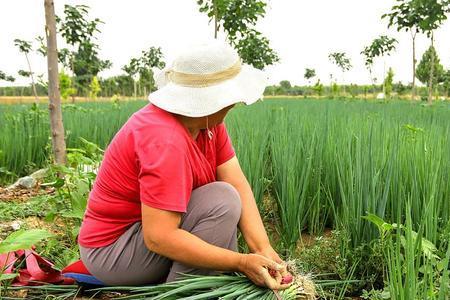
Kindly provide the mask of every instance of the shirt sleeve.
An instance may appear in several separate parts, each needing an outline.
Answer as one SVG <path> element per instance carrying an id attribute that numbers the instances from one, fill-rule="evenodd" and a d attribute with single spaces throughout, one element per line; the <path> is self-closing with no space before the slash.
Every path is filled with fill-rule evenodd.
<path id="1" fill-rule="evenodd" d="M 216 129 L 216 133 L 217 137 L 216 142 L 216 167 L 226 162 L 235 156 L 235 151 L 232 145 L 231 140 L 228 134 L 225 124 L 223 122 L 217 126 Z"/>
<path id="2" fill-rule="evenodd" d="M 141 147 L 138 151 L 139 168 L 140 168 L 138 177 L 140 189 L 140 199 L 142 203 L 151 207 L 165 210 L 181 212 L 186 212 L 188 202 L 190 198 L 193 186 L 193 177 L 189 161 L 186 152 L 171 144 L 162 144 L 160 145 L 153 145 Z"/>

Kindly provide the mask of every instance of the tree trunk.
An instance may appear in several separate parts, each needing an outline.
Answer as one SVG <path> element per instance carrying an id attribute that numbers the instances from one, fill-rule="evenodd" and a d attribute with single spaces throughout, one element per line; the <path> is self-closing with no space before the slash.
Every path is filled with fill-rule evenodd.
<path id="1" fill-rule="evenodd" d="M 137 98 L 137 85 L 136 80 L 133 79 L 134 87 L 134 100 L 138 99 Z"/>
<path id="2" fill-rule="evenodd" d="M 386 99 L 386 85 L 385 87 L 386 83 L 386 65 L 385 58 L 383 58 L 383 83 L 382 87 L 383 91 L 382 91 L 384 99 L 385 102 Z"/>
<path id="3" fill-rule="evenodd" d="M 73 78 L 74 77 L 76 76 L 74 70 L 74 56 L 73 52 L 74 54 L 73 50 L 70 55 L 70 62 L 72 74 Z"/>
<path id="4" fill-rule="evenodd" d="M 26 58 L 28 66 L 30 72 L 30 76 L 32 81 L 32 85 L 33 93 L 35 97 L 35 103 L 38 104 L 39 102 L 39 100 L 36 89 L 34 78 L 31 66 L 27 53 L 25 53 Z"/>
<path id="5" fill-rule="evenodd" d="M 416 89 L 415 85 L 416 73 L 416 50 L 415 43 L 416 33 L 413 34 L 411 30 L 412 38 L 412 43 L 413 49 L 412 53 L 413 59 L 413 74 L 412 89 L 412 93 L 411 100 L 414 101 L 416 100 Z"/>
<path id="6" fill-rule="evenodd" d="M 342 72 L 342 76 L 343 84 L 342 82 L 343 92 L 343 96 L 345 99 L 346 95 L 346 91 L 345 80 L 344 76 L 345 78 L 345 74 L 343 70 Z"/>
<path id="7" fill-rule="evenodd" d="M 370 78 L 372 85 L 372 95 L 374 99 L 378 98 L 376 96 L 376 90 L 375 83 L 372 72 L 372 68 L 369 69 Z"/>
<path id="8" fill-rule="evenodd" d="M 51 133 L 54 156 L 56 164 L 66 164 L 66 146 L 64 136 L 64 129 L 62 117 L 60 92 L 59 87 L 58 64 L 58 59 L 56 35 L 56 25 L 54 8 L 54 4 L 53 0 L 44 0 L 46 27 L 45 29 L 47 41 L 47 49 L 48 77 L 49 83 L 48 87 L 49 103 L 49 112 L 51 124 Z"/>
<path id="9" fill-rule="evenodd" d="M 432 52 L 431 61 L 430 73 L 428 91 L 428 104 L 430 104 L 431 106 L 433 99 L 432 100 L 433 89 L 433 85 L 434 69 L 435 57 L 434 52 Z M 434 49 L 434 36 L 432 32 L 431 37 L 431 45 Z"/>
<path id="10" fill-rule="evenodd" d="M 218 16 L 216 4 L 215 4 L 213 0 L 214 12 L 214 38 L 217 39 L 218 29 Z"/>

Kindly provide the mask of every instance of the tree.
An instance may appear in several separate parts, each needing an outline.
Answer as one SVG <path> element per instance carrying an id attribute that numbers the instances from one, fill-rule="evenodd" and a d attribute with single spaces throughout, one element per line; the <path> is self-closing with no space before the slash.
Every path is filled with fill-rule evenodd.
<path id="1" fill-rule="evenodd" d="M 24 70 L 18 70 L 18 75 L 23 77 L 28 78 L 31 76 L 31 72 Z"/>
<path id="2" fill-rule="evenodd" d="M 61 94 L 62 99 L 67 100 L 69 96 L 73 97 L 76 95 L 77 91 L 73 86 L 72 81 L 69 75 L 65 74 L 62 70 L 59 75 L 60 92 Z M 72 102 L 74 102 L 73 99 Z"/>
<path id="3" fill-rule="evenodd" d="M 62 118 L 61 105 L 58 75 L 58 56 L 56 34 L 56 23 L 53 0 L 44 0 L 46 25 L 47 53 L 48 76 L 49 84 L 48 90 L 49 100 L 49 109 L 51 128 L 52 144 L 56 164 L 66 164 L 66 146 L 64 136 L 64 128 Z"/>
<path id="4" fill-rule="evenodd" d="M 373 76 L 373 66 L 375 58 L 382 57 L 382 58 L 386 55 L 390 55 L 395 48 L 397 41 L 395 38 L 391 38 L 387 36 L 383 35 L 375 39 L 374 39 L 370 45 L 365 47 L 361 53 L 364 57 L 365 61 L 365 65 L 369 72 L 373 87 L 375 87 L 376 80 Z M 383 83 L 383 93 L 385 93 L 385 86 Z"/>
<path id="5" fill-rule="evenodd" d="M 337 83 L 335 82 L 333 82 L 331 86 L 331 97 L 334 98 L 339 94 L 340 89 Z"/>
<path id="6" fill-rule="evenodd" d="M 134 91 L 134 98 L 137 98 L 137 90 L 136 75 L 138 74 L 139 66 L 139 59 L 133 58 L 132 57 L 128 65 L 123 66 L 122 69 L 124 71 L 131 77 L 133 81 Z"/>
<path id="7" fill-rule="evenodd" d="M 2 71 L 0 69 L 0 81 L 4 81 L 13 82 L 15 81 L 15 78 L 12 76 L 8 75 Z"/>
<path id="8" fill-rule="evenodd" d="M 98 56 L 98 46 L 90 41 L 88 41 L 81 44 L 80 45 L 77 52 L 75 54 L 73 62 L 73 70 L 76 75 L 75 79 L 78 84 L 83 87 L 87 85 L 100 71 L 110 68 L 112 64 L 109 60 L 101 60 Z"/>
<path id="9" fill-rule="evenodd" d="M 446 13 L 450 12 L 450 2 L 447 0 L 415 0 L 414 2 L 415 8 L 422 17 L 423 18 L 418 25 L 418 29 L 423 33 L 427 35 L 431 42 L 431 47 L 435 48 L 434 47 L 434 31 L 439 28 L 442 24 L 447 18 Z M 436 52 L 432 52 L 431 59 L 431 65 L 428 88 L 428 103 L 432 105 L 432 98 L 434 71 L 434 61 L 436 58 L 434 54 Z"/>
<path id="10" fill-rule="evenodd" d="M 322 96 L 324 87 L 323 88 L 323 84 L 319 81 L 321 80 L 319 78 L 314 86 L 314 89 L 317 94 L 318 94 L 319 98 Z"/>
<path id="11" fill-rule="evenodd" d="M 139 80 L 140 86 L 144 87 L 144 95 L 147 95 L 147 93 L 155 89 L 155 85 L 153 77 L 153 73 L 152 68 L 160 69 L 164 68 L 166 64 L 163 60 L 163 56 L 162 51 L 160 47 L 151 47 L 146 51 L 142 51 L 142 56 L 140 60 L 141 63 L 138 70 L 139 74 Z"/>
<path id="12" fill-rule="evenodd" d="M 315 77 L 316 75 L 315 69 L 305 68 L 304 78 L 308 81 L 308 87 L 307 91 L 311 91 L 311 79 Z"/>
<path id="13" fill-rule="evenodd" d="M 101 94 L 106 97 L 110 97 L 110 96 L 119 94 L 126 96 L 133 96 L 134 88 L 133 80 L 130 76 L 124 75 L 118 75 L 120 76 L 115 76 L 104 79 L 100 79 L 100 85 L 102 88 Z"/>
<path id="14" fill-rule="evenodd" d="M 304 79 L 305 77 L 306 81 L 307 79 L 310 86 L 311 84 L 310 80 L 316 76 L 316 72 L 315 69 L 305 68 Z"/>
<path id="15" fill-rule="evenodd" d="M 275 52 L 271 49 L 269 44 L 269 40 L 265 37 L 259 32 L 254 29 L 247 31 L 243 37 L 239 39 L 233 39 L 232 44 L 239 54 L 243 61 L 245 63 L 249 64 L 258 69 L 262 69 L 266 66 L 271 65 L 279 61 L 279 58 Z"/>
<path id="16" fill-rule="evenodd" d="M 196 0 L 199 7 L 199 11 L 207 14 L 210 20 L 214 20 L 214 37 L 217 38 L 217 32 L 223 28 L 231 45 L 235 48 L 244 62 L 254 66 L 255 68 L 262 69 L 267 65 L 271 65 L 279 61 L 279 57 L 274 50 L 270 48 L 269 40 L 258 31 L 254 29 L 258 19 L 265 16 L 266 3 L 258 0 Z"/>
<path id="17" fill-rule="evenodd" d="M 30 77 L 32 82 L 33 93 L 35 97 L 35 103 L 37 104 L 39 101 L 37 93 L 33 74 L 31 66 L 29 59 L 28 54 L 32 49 L 32 46 L 30 42 L 24 40 L 16 39 L 14 41 L 14 45 L 18 47 L 20 52 L 25 54 L 23 55 L 25 55 L 29 70 L 28 74 L 22 70 L 22 74 L 20 74 L 21 76 Z"/>
<path id="18" fill-rule="evenodd" d="M 226 11 L 227 6 L 229 2 L 230 1 L 222 0 L 197 0 L 197 4 L 201 7 L 199 7 L 199 12 L 206 13 L 209 18 L 210 18 L 209 22 L 214 21 L 214 38 L 217 38 L 217 35 L 220 28 L 220 22 L 223 18 L 223 16 Z"/>
<path id="19" fill-rule="evenodd" d="M 101 90 L 101 89 L 100 85 L 96 76 L 95 75 L 92 79 L 89 88 L 90 86 L 89 98 L 93 100 L 95 100 L 96 99 L 98 94 Z"/>
<path id="20" fill-rule="evenodd" d="M 388 73 L 384 81 L 385 91 L 386 98 L 390 98 L 392 90 L 393 90 L 393 85 L 394 73 L 392 68 L 390 67 L 388 71 Z"/>
<path id="21" fill-rule="evenodd" d="M 416 68 L 416 50 L 415 43 L 416 37 L 419 32 L 418 24 L 424 19 L 416 8 L 415 0 L 395 0 L 400 4 L 395 5 L 391 8 L 391 12 L 386 14 L 382 15 L 382 18 L 388 18 L 389 22 L 388 24 L 388 28 L 395 25 L 398 32 L 403 31 L 410 32 L 412 41 L 412 53 L 413 69 L 412 92 L 411 99 L 415 100 L 416 91 L 415 86 L 415 80 L 416 76 L 415 72 Z"/>
<path id="22" fill-rule="evenodd" d="M 75 83 L 81 87 L 86 87 L 91 81 L 93 77 L 103 70 L 110 68 L 113 64 L 108 60 L 104 60 L 100 59 L 98 53 L 99 47 L 95 42 L 95 34 L 100 32 L 99 25 L 103 23 L 100 19 L 96 18 L 92 20 L 88 19 L 89 7 L 85 5 L 65 5 L 64 8 L 65 19 L 57 18 L 58 24 L 58 29 L 67 44 L 71 46 L 70 50 L 65 48 L 61 50 L 58 58 L 63 65 L 72 71 L 72 75 L 75 76 Z"/>
<path id="23" fill-rule="evenodd" d="M 444 92 L 446 97 L 449 98 L 450 94 L 450 70 L 447 70 L 443 77 L 443 86 Z"/>
<path id="24" fill-rule="evenodd" d="M 444 77 L 445 73 L 443 66 L 440 64 L 440 60 L 438 56 L 434 47 L 430 46 L 428 50 L 423 54 L 422 58 L 417 67 L 416 74 L 417 78 L 429 88 L 435 85 L 444 81 Z"/>
<path id="25" fill-rule="evenodd" d="M 292 87 L 291 83 L 289 83 L 291 82 L 287 80 L 283 80 L 281 81 L 280 81 L 279 85 L 282 90 L 284 95 L 290 94 Z"/>
<path id="26" fill-rule="evenodd" d="M 197 0 L 197 4 L 199 5 L 199 11 L 206 14 L 210 18 L 210 22 L 214 19 L 214 37 L 217 38 L 217 34 L 221 27 L 226 33 L 234 37 L 241 33 L 245 32 L 253 27 L 256 23 L 259 17 L 264 17 L 266 4 L 264 1 L 252 0 Z"/>
<path id="27" fill-rule="evenodd" d="M 336 65 L 341 69 L 343 78 L 343 91 L 345 95 L 344 73 L 349 70 L 353 67 L 352 66 L 350 59 L 348 58 L 344 52 L 332 52 L 334 53 L 330 53 L 328 57 L 331 62 Z"/>
<path id="28" fill-rule="evenodd" d="M 137 98 L 137 83 L 144 84 L 145 90 L 148 86 L 150 92 L 154 88 L 153 73 L 152 68 L 156 68 L 161 69 L 165 67 L 165 63 L 163 60 L 163 55 L 160 47 L 156 48 L 151 46 L 147 51 L 142 51 L 140 57 L 136 58 L 131 58 L 130 62 L 121 68 L 133 79 L 134 85 L 134 97 Z"/>

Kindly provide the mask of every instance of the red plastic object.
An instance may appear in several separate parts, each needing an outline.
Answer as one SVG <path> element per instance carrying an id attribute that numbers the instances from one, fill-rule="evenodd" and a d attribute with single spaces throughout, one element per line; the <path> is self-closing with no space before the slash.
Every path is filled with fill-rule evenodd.
<path id="1" fill-rule="evenodd" d="M 19 273 L 19 275 L 13 279 L 12 284 L 14 286 L 40 285 L 45 283 L 58 284 L 74 284 L 74 280 L 69 278 L 64 278 L 61 273 L 61 272 L 53 268 L 53 263 L 41 257 L 33 250 L 20 250 L 0 255 L 0 269 L 5 274 Z"/>

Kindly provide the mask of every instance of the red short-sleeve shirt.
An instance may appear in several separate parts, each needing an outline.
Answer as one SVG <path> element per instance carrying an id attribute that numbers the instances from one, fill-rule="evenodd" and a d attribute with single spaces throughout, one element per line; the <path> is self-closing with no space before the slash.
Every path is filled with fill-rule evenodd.
<path id="1" fill-rule="evenodd" d="M 83 220 L 78 239 L 80 246 L 93 248 L 106 246 L 114 242 L 134 223 L 141 220 L 141 203 L 155 208 L 180 212 L 186 212 L 192 190 L 196 188 L 216 180 L 216 168 L 233 157 L 235 153 L 223 122 L 210 130 L 214 133 L 211 141 L 205 130 L 201 130 L 195 141 L 187 129 L 171 114 L 149 103 L 129 119 L 114 137 L 106 151 L 92 190 L 89 196 L 88 206 Z"/>

